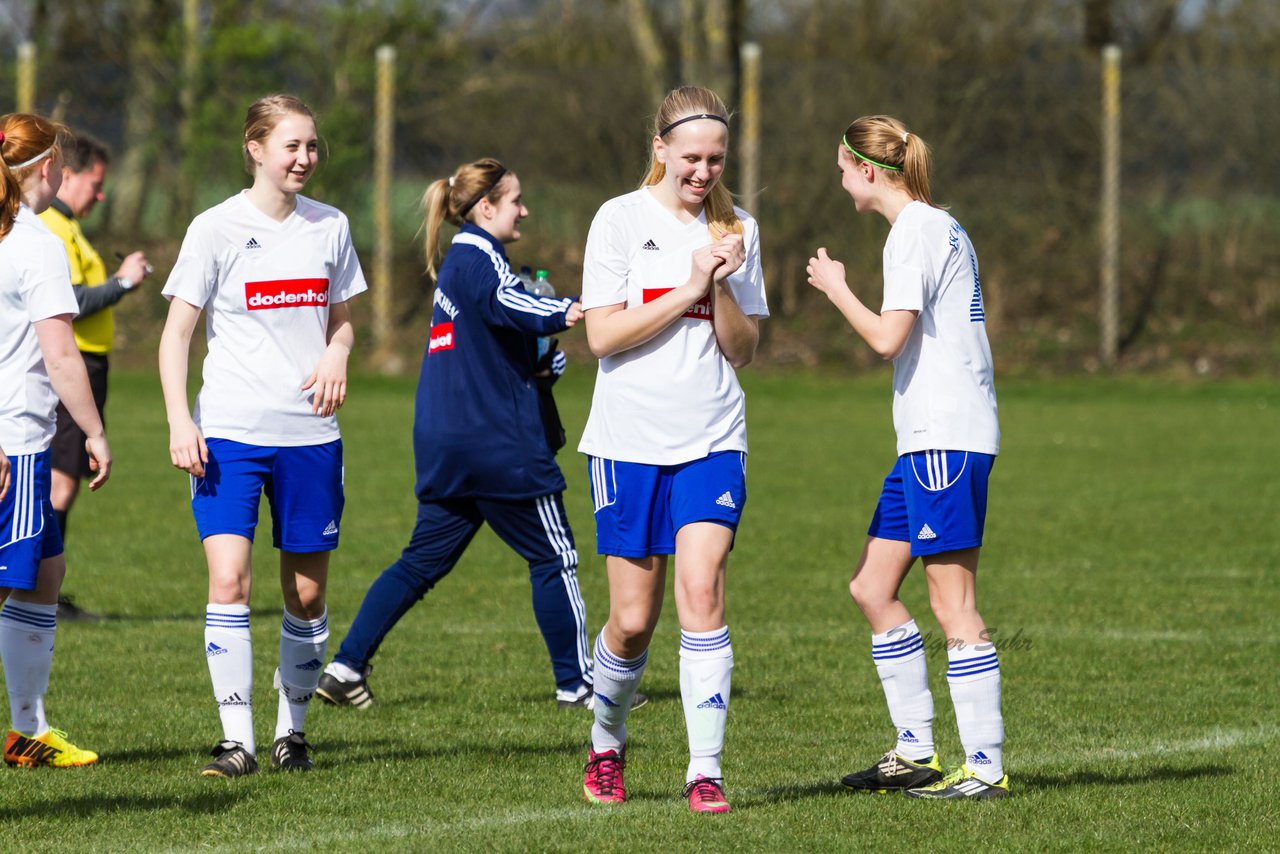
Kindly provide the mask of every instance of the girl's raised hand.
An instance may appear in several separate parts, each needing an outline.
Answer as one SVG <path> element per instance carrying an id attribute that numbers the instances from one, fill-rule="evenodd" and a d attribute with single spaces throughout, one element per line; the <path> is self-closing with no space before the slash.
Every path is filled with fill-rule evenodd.
<path id="1" fill-rule="evenodd" d="M 848 289 L 845 277 L 845 266 L 828 255 L 824 246 L 817 250 L 817 255 L 809 259 L 806 269 L 809 284 L 830 297 L 834 292 L 841 288 Z"/>
<path id="2" fill-rule="evenodd" d="M 745 247 L 742 235 L 734 233 L 730 233 L 725 235 L 711 247 L 712 253 L 722 261 L 721 265 L 714 270 L 714 280 L 718 283 L 723 281 L 730 275 L 737 271 L 745 261 Z"/>

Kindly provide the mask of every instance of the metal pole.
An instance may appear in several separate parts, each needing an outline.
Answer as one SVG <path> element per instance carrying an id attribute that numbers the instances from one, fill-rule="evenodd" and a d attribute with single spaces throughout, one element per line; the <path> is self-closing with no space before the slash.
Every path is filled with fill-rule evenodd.
<path id="1" fill-rule="evenodd" d="M 745 42 L 740 49 L 742 71 L 741 127 L 740 155 L 742 160 L 742 169 L 740 183 L 740 197 L 744 208 L 758 218 L 758 200 L 760 173 L 760 90 L 761 47 L 755 42 Z"/>
<path id="2" fill-rule="evenodd" d="M 1120 116 L 1121 49 L 1114 44 L 1103 47 L 1102 88 L 1102 188 L 1100 229 L 1101 249 L 1100 268 L 1101 290 L 1100 316 L 1101 334 L 1101 359 L 1104 366 L 1110 367 L 1115 364 L 1118 352 L 1119 286 L 1119 254 Z"/>
<path id="3" fill-rule="evenodd" d="M 34 42 L 28 40 L 20 43 L 17 50 L 16 89 L 16 107 L 18 113 L 34 113 L 36 88 L 36 46 Z"/>
<path id="4" fill-rule="evenodd" d="M 389 357 L 392 305 L 392 243 L 393 239 L 391 209 L 392 171 L 394 147 L 395 74 L 396 48 L 391 45 L 382 45 L 376 50 L 377 70 L 377 83 L 374 162 L 375 186 L 374 210 L 375 240 L 373 279 L 373 329 L 374 351 L 385 364 Z"/>

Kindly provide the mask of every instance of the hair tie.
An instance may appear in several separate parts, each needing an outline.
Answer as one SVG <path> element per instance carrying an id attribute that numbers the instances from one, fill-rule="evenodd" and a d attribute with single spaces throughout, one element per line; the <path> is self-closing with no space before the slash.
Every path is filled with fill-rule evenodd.
<path id="1" fill-rule="evenodd" d="M 448 185 L 451 190 L 454 187 L 455 181 L 455 176 L 451 176 L 447 179 L 448 181 Z"/>
<path id="2" fill-rule="evenodd" d="M 6 138 L 5 132 L 1 131 L 0 132 L 0 144 L 2 144 Z"/>
<path id="3" fill-rule="evenodd" d="M 693 120 L 708 119 L 719 121 L 727 127 L 729 123 L 727 119 L 719 115 L 706 113 L 701 113 L 688 116 L 677 120 L 667 125 L 666 127 L 659 130 L 658 135 L 660 137 L 664 136 L 679 125 Z"/>
<path id="4" fill-rule="evenodd" d="M 909 136 L 910 136 L 910 132 L 904 132 L 902 138 L 904 144 L 906 143 Z"/>

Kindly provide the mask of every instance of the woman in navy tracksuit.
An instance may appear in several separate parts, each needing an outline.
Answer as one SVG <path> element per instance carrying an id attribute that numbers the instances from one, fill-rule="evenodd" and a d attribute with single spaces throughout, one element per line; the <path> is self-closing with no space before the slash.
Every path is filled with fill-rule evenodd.
<path id="1" fill-rule="evenodd" d="M 416 400 L 414 433 L 418 518 L 409 545 L 372 585 L 342 646 L 322 678 L 317 691 L 327 702 L 364 708 L 373 702 L 366 681 L 369 661 L 399 618 L 450 572 L 482 524 L 487 522 L 499 537 L 529 562 L 535 615 L 551 656 L 561 706 L 590 705 L 592 678 L 584 607 L 576 576 L 578 556 L 561 497 L 566 485 L 543 429 L 544 414 L 534 374 L 563 372 L 564 354 L 555 351 L 548 361 L 535 365 L 534 338 L 566 330 L 583 316 L 579 303 L 571 298 L 543 298 L 524 291 L 509 265 L 502 245 L 520 239 L 519 223 L 527 214 L 517 176 L 491 158 L 461 166 L 451 178 L 435 181 L 425 193 L 427 270 L 437 280 L 429 342 L 424 354 Z M 461 227 L 437 275 L 439 232 L 444 220 Z"/>

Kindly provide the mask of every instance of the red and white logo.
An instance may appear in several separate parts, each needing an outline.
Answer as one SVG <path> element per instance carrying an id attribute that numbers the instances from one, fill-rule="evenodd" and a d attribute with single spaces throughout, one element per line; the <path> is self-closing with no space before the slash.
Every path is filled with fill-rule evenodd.
<path id="1" fill-rule="evenodd" d="M 711 295 L 707 294 L 691 305 L 682 316 L 687 318 L 711 321 L 713 317 L 713 311 L 711 301 Z M 650 303 L 672 290 L 672 288 L 644 288 L 643 293 L 643 303 Z"/>
<path id="2" fill-rule="evenodd" d="M 254 310 L 305 307 L 323 307 L 328 305 L 329 280 L 325 278 L 310 278 L 306 279 L 291 279 L 255 282 L 247 282 L 245 286 L 247 309 Z"/>
<path id="3" fill-rule="evenodd" d="M 428 355 L 445 350 L 450 350 L 454 348 L 454 324 L 450 322 L 443 322 L 431 327 Z"/>

